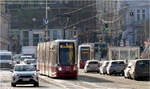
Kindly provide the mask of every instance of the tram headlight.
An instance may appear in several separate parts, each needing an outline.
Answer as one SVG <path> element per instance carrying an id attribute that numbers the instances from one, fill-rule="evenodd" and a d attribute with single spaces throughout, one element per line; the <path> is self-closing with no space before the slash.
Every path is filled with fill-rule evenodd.
<path id="1" fill-rule="evenodd" d="M 62 67 L 59 66 L 58 69 L 60 71 L 62 71 Z"/>

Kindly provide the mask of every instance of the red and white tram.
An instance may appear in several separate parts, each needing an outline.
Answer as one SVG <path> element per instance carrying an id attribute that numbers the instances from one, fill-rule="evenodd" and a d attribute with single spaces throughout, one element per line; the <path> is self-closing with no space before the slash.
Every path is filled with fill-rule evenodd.
<path id="1" fill-rule="evenodd" d="M 85 65 L 87 60 L 91 60 L 94 59 L 94 46 L 91 42 L 91 44 L 83 44 L 79 45 L 78 50 L 78 64 L 79 68 L 84 68 Z"/>
<path id="2" fill-rule="evenodd" d="M 77 62 L 76 54 L 77 56 L 76 49 L 76 41 L 74 40 L 56 40 L 54 41 L 39 43 L 37 49 L 37 59 L 38 69 L 40 69 L 40 74 L 46 75 L 52 77 L 77 77 L 78 73 Z"/>

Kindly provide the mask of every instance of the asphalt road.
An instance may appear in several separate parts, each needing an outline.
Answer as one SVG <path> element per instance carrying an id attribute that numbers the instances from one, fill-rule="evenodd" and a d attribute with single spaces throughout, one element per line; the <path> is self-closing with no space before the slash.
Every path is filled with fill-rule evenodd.
<path id="1" fill-rule="evenodd" d="M 33 87 L 33 85 L 17 85 L 17 87 L 12 87 L 10 86 L 11 72 L 10 72 L 7 70 L 0 70 L 0 89 L 150 89 L 150 81 L 139 81 L 127 79 L 123 78 L 125 77 L 115 76 L 101 75 L 97 73 L 84 73 L 83 70 L 80 70 L 79 75 L 77 79 L 56 79 L 50 78 L 46 76 L 39 76 L 40 78 L 40 86 L 38 87 Z"/>

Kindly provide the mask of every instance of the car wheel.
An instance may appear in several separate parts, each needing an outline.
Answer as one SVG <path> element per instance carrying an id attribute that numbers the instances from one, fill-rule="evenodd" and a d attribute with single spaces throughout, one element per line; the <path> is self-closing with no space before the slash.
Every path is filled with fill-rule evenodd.
<path id="1" fill-rule="evenodd" d="M 15 83 L 11 83 L 12 88 L 13 87 L 16 87 L 16 84 Z"/>
<path id="2" fill-rule="evenodd" d="M 39 87 L 39 83 L 38 82 L 34 84 L 35 87 Z"/>

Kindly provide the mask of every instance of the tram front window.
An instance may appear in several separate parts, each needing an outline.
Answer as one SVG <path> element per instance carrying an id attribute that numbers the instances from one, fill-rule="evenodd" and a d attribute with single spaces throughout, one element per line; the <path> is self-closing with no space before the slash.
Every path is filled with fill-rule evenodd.
<path id="1" fill-rule="evenodd" d="M 81 60 L 89 60 L 90 58 L 90 51 L 89 47 L 82 47 L 81 50 Z"/>
<path id="2" fill-rule="evenodd" d="M 69 66 L 70 65 L 74 65 L 75 63 L 75 50 L 74 43 L 60 43 L 59 50 L 59 61 L 60 65 Z"/>

